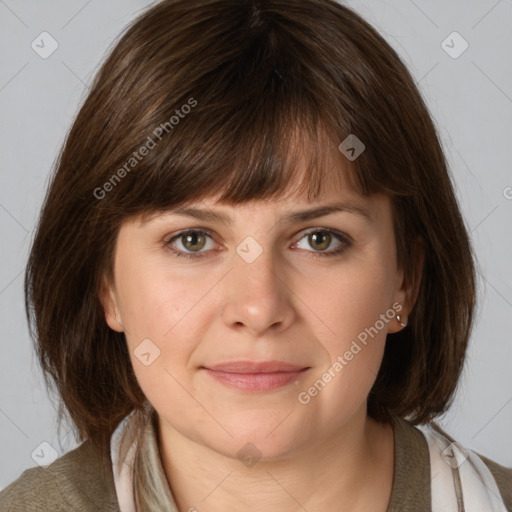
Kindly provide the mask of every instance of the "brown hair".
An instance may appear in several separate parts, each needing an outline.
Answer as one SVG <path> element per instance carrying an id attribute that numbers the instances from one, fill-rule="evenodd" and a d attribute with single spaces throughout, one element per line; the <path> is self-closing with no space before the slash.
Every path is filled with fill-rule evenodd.
<path id="1" fill-rule="evenodd" d="M 80 440 L 90 439 L 95 447 L 106 453 L 113 430 L 132 410 L 142 411 L 146 400 L 135 378 L 124 335 L 108 328 L 99 296 L 103 278 L 112 279 L 113 257 L 118 229 L 128 217 L 172 208 L 188 201 L 222 193 L 221 201 L 234 204 L 256 199 L 278 199 L 296 174 L 295 158 L 300 154 L 308 161 L 302 189 L 313 199 L 328 175 L 335 179 L 348 164 L 350 182 L 363 195 L 381 191 L 391 196 L 398 262 L 408 283 L 419 282 L 417 240 L 422 240 L 426 255 L 417 300 L 404 330 L 388 336 L 382 366 L 368 398 L 368 414 L 378 421 L 390 421 L 391 415 L 408 416 L 413 425 L 428 422 L 448 408 L 459 379 L 472 326 L 475 297 L 475 275 L 473 255 L 437 132 L 423 99 L 405 65 L 386 41 L 352 10 L 331 0 L 165 0 L 151 7 L 128 27 L 101 67 L 67 137 L 48 188 L 26 270 L 25 296 L 28 321 L 48 387 L 54 381 L 60 397 L 59 421 L 67 410 Z M 337 146 L 352 133 L 367 147 L 358 158 L 350 162 Z"/>

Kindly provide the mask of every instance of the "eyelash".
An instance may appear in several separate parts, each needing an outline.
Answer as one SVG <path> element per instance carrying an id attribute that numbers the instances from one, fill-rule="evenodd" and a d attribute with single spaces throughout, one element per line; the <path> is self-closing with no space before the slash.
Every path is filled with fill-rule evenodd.
<path id="1" fill-rule="evenodd" d="M 306 232 L 297 242 L 298 242 L 311 233 L 327 233 L 336 238 L 344 244 L 337 249 L 328 252 L 324 251 L 306 251 L 308 252 L 312 252 L 312 257 L 315 258 L 331 257 L 340 255 L 351 246 L 351 243 L 348 236 L 338 232 L 325 228 L 313 228 Z M 188 229 L 177 234 L 165 242 L 165 245 L 171 253 L 172 253 L 177 257 L 183 257 L 189 259 L 201 259 L 206 257 L 206 250 L 202 253 L 189 253 L 173 249 L 172 242 L 188 234 L 196 233 L 205 235 L 213 238 L 208 232 L 198 229 Z"/>

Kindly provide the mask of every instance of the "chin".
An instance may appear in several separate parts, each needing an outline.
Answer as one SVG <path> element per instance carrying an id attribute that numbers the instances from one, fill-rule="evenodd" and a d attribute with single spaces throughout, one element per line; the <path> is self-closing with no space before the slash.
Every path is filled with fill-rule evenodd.
<path id="1" fill-rule="evenodd" d="M 291 424 L 285 425 L 289 418 L 283 421 L 284 415 L 277 421 L 262 421 L 261 412 L 255 412 L 251 414 L 253 421 L 244 416 L 244 421 L 222 422 L 223 426 L 233 437 L 227 434 L 216 437 L 215 441 L 205 439 L 205 443 L 216 451 L 232 458 L 236 458 L 242 461 L 247 457 L 250 462 L 246 465 L 250 468 L 250 463 L 257 460 L 262 462 L 289 458 L 308 440 L 304 438 L 304 429 Z"/>

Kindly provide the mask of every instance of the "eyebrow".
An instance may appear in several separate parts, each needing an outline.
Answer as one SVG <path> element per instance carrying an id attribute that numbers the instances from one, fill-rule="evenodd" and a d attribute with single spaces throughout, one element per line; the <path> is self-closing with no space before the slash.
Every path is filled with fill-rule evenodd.
<path id="1" fill-rule="evenodd" d="M 280 221 L 286 223 L 297 223 L 340 212 L 344 212 L 357 215 L 369 222 L 373 222 L 373 217 L 370 210 L 361 206 L 345 202 L 324 205 L 310 209 L 294 211 L 284 216 Z M 208 209 L 199 209 L 185 206 L 169 210 L 169 214 L 175 214 L 190 217 L 204 221 L 216 221 L 224 224 L 228 226 L 232 224 L 231 216 Z"/>

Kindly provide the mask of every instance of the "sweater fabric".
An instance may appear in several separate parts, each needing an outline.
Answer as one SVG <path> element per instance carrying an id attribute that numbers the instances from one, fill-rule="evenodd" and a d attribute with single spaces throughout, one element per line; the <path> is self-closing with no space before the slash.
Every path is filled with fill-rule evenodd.
<path id="1" fill-rule="evenodd" d="M 111 458 L 108 453 L 99 457 L 92 451 L 90 441 L 85 441 L 76 448 L 68 452 L 46 467 L 34 467 L 26 470 L 0 493 L 0 512 L 120 512 L 115 486 Z M 395 454 L 393 485 L 387 512 L 431 512 L 431 474 L 429 452 L 427 442 L 422 432 L 406 420 L 396 417 L 394 422 Z M 512 512 L 512 468 L 507 468 L 482 455 L 477 454 L 491 471 L 507 510 Z M 152 426 L 152 437 L 151 450 L 158 450 L 157 437 Z M 176 508 L 170 512 L 180 512 Z"/>

